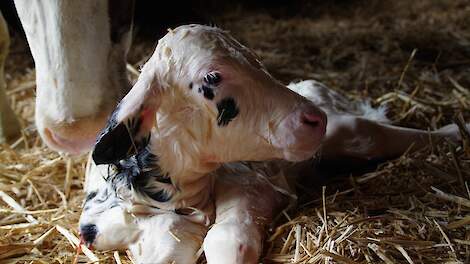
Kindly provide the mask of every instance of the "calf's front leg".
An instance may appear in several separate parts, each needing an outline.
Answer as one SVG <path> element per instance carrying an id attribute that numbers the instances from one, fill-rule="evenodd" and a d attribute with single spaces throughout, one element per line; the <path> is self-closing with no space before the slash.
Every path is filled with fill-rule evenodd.
<path id="1" fill-rule="evenodd" d="M 187 219 L 183 216 L 170 212 L 165 213 L 147 217 L 140 217 L 138 221 L 138 226 L 140 231 L 140 235 L 135 243 L 131 244 L 129 248 L 136 263 L 143 264 L 151 263 L 154 264 L 161 264 L 174 263 L 189 264 L 196 263 L 198 257 L 197 253 L 201 246 L 204 237 L 208 228 L 204 225 L 192 222 Z"/>
<path id="2" fill-rule="evenodd" d="M 170 263 L 187 264 L 196 263 L 198 257 L 197 253 L 200 248 L 207 229 L 207 224 L 196 220 L 201 217 L 191 217 L 195 215 L 181 215 L 169 210 L 163 210 L 143 205 L 127 203 L 119 198 L 115 192 L 104 179 L 109 174 L 108 165 L 96 166 L 90 156 L 87 167 L 85 185 L 86 198 L 80 220 L 80 234 L 83 242 L 99 250 L 118 250 L 129 249 L 134 259 L 135 263 L 144 264 L 150 263 L 155 264 L 166 264 Z M 209 208 L 207 213 L 213 213 Z"/>
<path id="3" fill-rule="evenodd" d="M 264 239 L 266 225 L 270 223 L 273 217 L 278 213 L 285 203 L 285 197 L 278 193 L 267 180 L 254 175 L 224 175 L 217 179 L 215 189 L 215 196 L 216 216 L 215 223 L 208 232 L 204 240 L 204 248 L 206 259 L 209 264 L 245 264 L 258 263 L 262 250 L 262 243 Z"/>

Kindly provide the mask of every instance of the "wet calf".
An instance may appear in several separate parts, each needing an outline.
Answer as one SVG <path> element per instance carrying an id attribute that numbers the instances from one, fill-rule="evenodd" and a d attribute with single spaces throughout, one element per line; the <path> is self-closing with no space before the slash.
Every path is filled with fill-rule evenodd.
<path id="1" fill-rule="evenodd" d="M 172 30 L 159 42 L 153 55 L 145 65 L 137 82 L 115 110 L 106 127 L 98 138 L 87 173 L 86 191 L 90 198 L 85 202 L 80 224 L 83 239 L 100 249 L 129 247 L 138 263 L 195 263 L 202 240 L 208 263 L 257 263 L 261 253 L 265 227 L 295 196 L 290 187 L 299 175 L 298 171 L 309 163 L 320 149 L 323 158 L 360 158 L 366 160 L 392 158 L 406 151 L 412 143 L 415 148 L 423 147 L 430 138 L 437 139 L 448 136 L 457 141 L 459 135 L 455 126 L 432 132 L 397 127 L 386 124 L 385 109 L 372 109 L 367 104 L 351 102 L 316 81 L 306 81 L 285 86 L 273 78 L 257 59 L 256 55 L 221 29 L 198 25 L 188 25 Z M 400 144 L 389 144 L 391 137 Z M 119 234 L 129 234 L 113 237 L 113 230 Z"/>

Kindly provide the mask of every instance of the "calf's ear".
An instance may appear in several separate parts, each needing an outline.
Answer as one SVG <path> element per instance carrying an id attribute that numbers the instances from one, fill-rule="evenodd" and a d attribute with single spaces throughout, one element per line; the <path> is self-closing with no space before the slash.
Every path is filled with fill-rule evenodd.
<path id="1" fill-rule="evenodd" d="M 122 100 L 112 114 L 108 121 L 106 126 L 99 135 L 92 154 L 92 158 L 96 164 L 108 164 L 115 163 L 130 156 L 135 154 L 145 147 L 150 139 L 150 131 L 155 124 L 156 112 L 160 104 L 160 92 L 154 74 L 146 73 L 144 68 L 144 70 L 136 83 L 130 91 Z"/>

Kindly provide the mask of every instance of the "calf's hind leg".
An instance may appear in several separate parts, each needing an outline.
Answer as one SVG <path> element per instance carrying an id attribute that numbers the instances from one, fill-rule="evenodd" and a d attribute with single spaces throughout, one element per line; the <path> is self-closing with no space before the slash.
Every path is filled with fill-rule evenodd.
<path id="1" fill-rule="evenodd" d="M 216 216 L 215 223 L 209 231 L 206 236 L 203 244 L 207 261 L 210 264 L 248 264 L 259 263 L 259 258 L 262 252 L 262 243 L 264 239 L 265 227 L 279 211 L 282 207 L 284 199 L 280 193 L 276 192 L 270 184 L 266 180 L 253 175 L 224 175 L 217 179 L 215 190 Z"/>
<path id="2" fill-rule="evenodd" d="M 321 151 L 322 159 L 330 159 L 353 158 L 367 160 L 383 160 L 398 157 L 408 150 L 417 150 L 436 142 L 446 138 L 454 142 L 460 141 L 460 134 L 456 125 L 449 125 L 434 131 L 430 131 L 400 127 L 376 122 L 360 117 L 348 115 L 330 115 L 328 119 L 327 133 Z M 470 129 L 470 124 L 466 124 L 467 130 Z"/>

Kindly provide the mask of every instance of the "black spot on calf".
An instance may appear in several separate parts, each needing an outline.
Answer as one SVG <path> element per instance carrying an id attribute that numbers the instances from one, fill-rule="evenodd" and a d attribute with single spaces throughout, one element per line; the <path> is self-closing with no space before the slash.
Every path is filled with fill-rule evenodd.
<path id="1" fill-rule="evenodd" d="M 217 123 L 220 126 L 225 126 L 229 124 L 239 113 L 239 110 L 236 103 L 234 99 L 230 97 L 227 97 L 218 102 L 217 105 L 218 112 Z"/>
<path id="2" fill-rule="evenodd" d="M 85 242 L 87 246 L 90 246 L 94 241 L 98 232 L 97 227 L 96 225 L 92 224 L 88 224 L 80 226 L 80 235 L 84 242 Z"/>
<path id="3" fill-rule="evenodd" d="M 85 199 L 85 203 L 89 201 L 95 197 L 96 197 L 97 193 L 96 191 L 91 191 L 93 192 L 88 193 Z"/>
<path id="4" fill-rule="evenodd" d="M 210 100 L 211 100 L 215 97 L 213 89 L 204 85 L 201 87 L 203 92 L 204 97 Z"/>
<path id="5" fill-rule="evenodd" d="M 167 194 L 164 190 L 159 190 L 161 191 L 153 192 L 149 192 L 147 195 L 154 200 L 160 202 L 166 202 L 170 200 L 171 198 L 171 196 Z"/>
<path id="6" fill-rule="evenodd" d="M 171 199 L 171 195 L 164 191 L 160 186 L 172 185 L 171 179 L 167 175 L 162 173 L 158 164 L 158 157 L 150 152 L 147 147 L 145 148 L 138 153 L 126 159 L 121 160 L 115 164 L 118 173 L 113 177 L 110 178 L 111 184 L 115 190 L 119 186 L 126 186 L 129 190 L 131 189 L 154 200 L 158 202 L 165 202 Z M 157 182 L 161 185 L 152 184 Z"/>
<path id="7" fill-rule="evenodd" d="M 100 203 L 98 204 L 105 203 L 112 194 L 111 191 L 110 193 L 106 187 L 102 193 L 101 191 L 94 201 L 96 203 Z"/>

